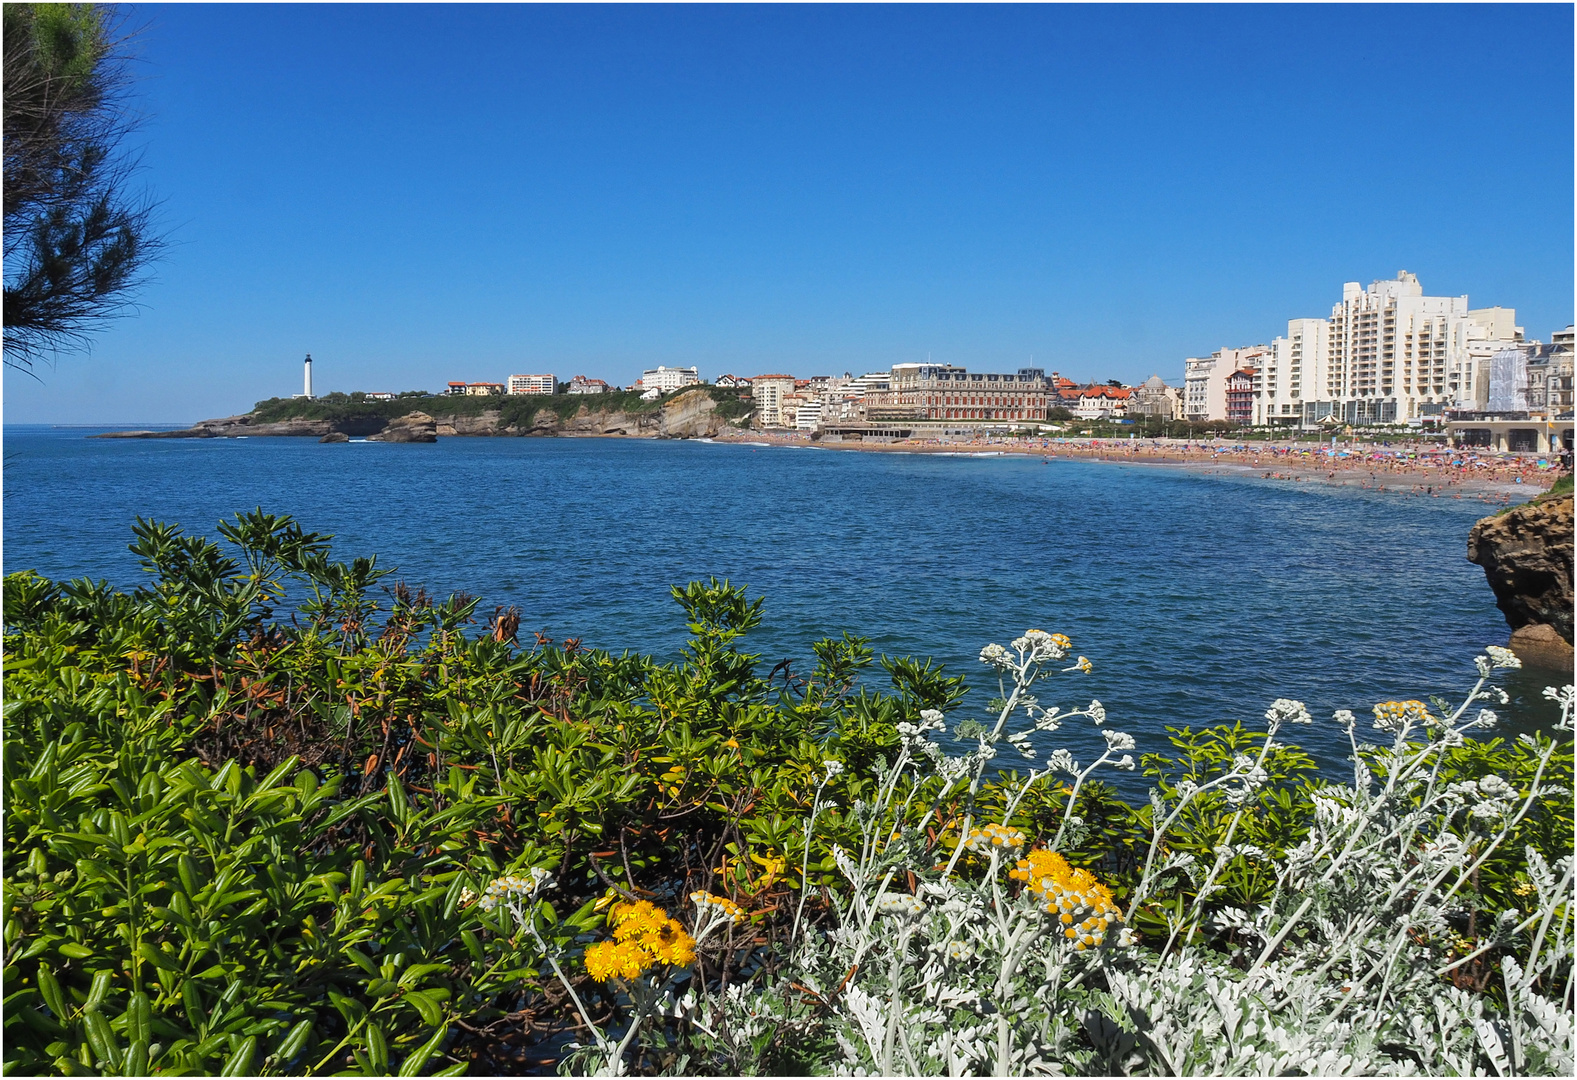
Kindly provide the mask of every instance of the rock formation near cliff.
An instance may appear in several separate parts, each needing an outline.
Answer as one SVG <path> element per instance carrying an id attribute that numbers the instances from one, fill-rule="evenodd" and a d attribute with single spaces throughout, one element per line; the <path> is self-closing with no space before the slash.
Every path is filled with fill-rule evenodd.
<path id="1" fill-rule="evenodd" d="M 716 414 L 717 402 L 705 390 L 692 390 L 680 394 L 664 403 L 659 414 L 659 436 L 672 438 L 695 437 L 714 437 L 724 424 Z"/>
<path id="2" fill-rule="evenodd" d="M 368 436 L 368 441 L 380 441 L 394 443 L 435 443 L 437 439 L 437 423 L 433 417 L 423 412 L 413 412 L 394 418 L 378 433 Z"/>
<path id="3" fill-rule="evenodd" d="M 1512 647 L 1525 662 L 1571 669 L 1573 658 L 1573 496 L 1568 494 L 1557 497 L 1546 497 L 1477 522 L 1468 539 L 1468 560 L 1483 567 L 1499 607 L 1513 630 Z"/>

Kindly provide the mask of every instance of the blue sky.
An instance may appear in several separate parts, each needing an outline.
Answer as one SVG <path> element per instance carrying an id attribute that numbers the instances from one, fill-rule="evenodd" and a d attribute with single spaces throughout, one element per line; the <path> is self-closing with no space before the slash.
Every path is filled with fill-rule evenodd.
<path id="1" fill-rule="evenodd" d="M 160 198 L 173 243 L 141 297 L 142 311 L 97 335 L 91 354 L 64 356 L 38 379 L 4 373 L 6 422 L 183 422 L 246 410 L 257 399 L 298 392 L 301 355 L 313 353 L 318 390 L 410 389 L 545 370 L 631 382 L 651 364 L 697 364 L 703 373 L 857 373 L 927 356 L 980 369 L 1036 364 L 1077 378 L 1180 379 L 1184 356 L 1273 338 L 1291 317 L 1327 315 L 1343 283 L 1417 272 L 1427 292 L 1514 307 L 1531 337 L 1573 321 L 1573 9 L 1569 6 L 881 7 L 147 6 L 131 9 L 141 23 L 144 180 Z"/>

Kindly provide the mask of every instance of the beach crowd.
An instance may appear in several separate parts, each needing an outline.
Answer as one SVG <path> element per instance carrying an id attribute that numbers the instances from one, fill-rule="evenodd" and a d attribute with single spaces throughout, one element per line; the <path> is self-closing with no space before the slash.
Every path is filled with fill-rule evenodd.
<path id="1" fill-rule="evenodd" d="M 1425 497 L 1473 497 L 1492 502 L 1518 502 L 1548 487 L 1570 468 L 1570 458 L 1551 454 L 1509 454 L 1409 440 L 1379 441 L 1340 439 L 1333 443 L 1125 438 L 1068 438 L 983 436 L 962 440 L 916 439 L 885 442 L 821 442 L 828 448 L 902 452 L 1027 454 L 1048 459 L 1063 458 L 1139 464 L 1171 465 L 1255 475 L 1268 480 L 1326 483 L 1386 490 Z M 752 441 L 779 444 L 810 443 L 806 432 L 753 432 L 728 436 L 729 441 Z"/>

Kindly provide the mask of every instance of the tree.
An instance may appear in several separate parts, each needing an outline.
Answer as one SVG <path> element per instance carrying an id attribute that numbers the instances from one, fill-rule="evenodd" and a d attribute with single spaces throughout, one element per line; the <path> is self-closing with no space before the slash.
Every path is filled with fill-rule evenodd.
<path id="1" fill-rule="evenodd" d="M 94 4 L 4 4 L 4 364 L 25 370 L 62 349 L 84 347 L 97 324 L 127 309 L 132 291 L 162 244 L 152 229 L 153 201 L 129 188 L 136 162 L 119 149 L 134 121 L 126 105 L 129 82 L 127 40 L 113 8 Z"/>

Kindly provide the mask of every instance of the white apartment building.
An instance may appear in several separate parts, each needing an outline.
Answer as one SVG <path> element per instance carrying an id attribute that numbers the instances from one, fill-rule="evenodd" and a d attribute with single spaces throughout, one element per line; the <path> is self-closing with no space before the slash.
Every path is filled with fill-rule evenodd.
<path id="1" fill-rule="evenodd" d="M 556 390 L 556 378 L 554 374 L 519 374 L 509 376 L 507 380 L 507 394 L 512 395 L 538 394 L 551 396 Z"/>
<path id="2" fill-rule="evenodd" d="M 1233 374 L 1241 369 L 1253 369 L 1259 373 L 1271 351 L 1271 346 L 1261 345 L 1218 349 L 1208 357 L 1186 359 L 1182 409 L 1182 417 L 1192 422 L 1227 419 L 1227 384 Z"/>
<path id="3" fill-rule="evenodd" d="M 751 387 L 754 410 L 753 425 L 757 427 L 775 428 L 788 426 L 784 417 L 785 399 L 794 393 L 795 381 L 793 375 L 767 374 L 754 377 L 751 381 Z"/>
<path id="4" fill-rule="evenodd" d="M 1514 309 L 1498 307 L 1469 310 L 1467 297 L 1426 297 L 1416 276 L 1403 270 L 1394 280 L 1374 281 L 1366 289 L 1356 282 L 1344 283 L 1342 301 L 1333 307 L 1330 319 L 1290 319 L 1286 336 L 1275 339 L 1256 388 L 1255 424 L 1313 427 L 1323 420 L 1349 424 L 1407 424 L 1442 416 L 1447 408 L 1487 408 L 1491 364 L 1495 354 L 1522 342 L 1522 328 L 1516 326 Z"/>
<path id="5" fill-rule="evenodd" d="M 681 389 L 685 387 L 699 384 L 700 380 L 697 367 L 669 367 L 660 365 L 656 368 L 644 371 L 641 381 L 643 391 L 657 390 L 661 394 Z"/>

